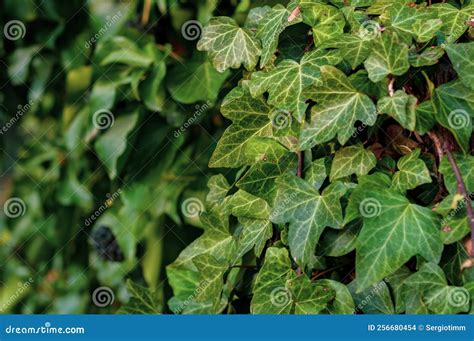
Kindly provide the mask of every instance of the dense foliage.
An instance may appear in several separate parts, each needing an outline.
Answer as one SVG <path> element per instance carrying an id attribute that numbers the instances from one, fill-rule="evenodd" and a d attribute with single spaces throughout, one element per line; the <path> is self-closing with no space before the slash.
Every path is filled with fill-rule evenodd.
<path id="1" fill-rule="evenodd" d="M 472 241 L 474 220 L 471 198 L 474 191 L 473 121 L 474 115 L 474 3 L 468 0 L 432 1 L 391 0 L 191 1 L 95 2 L 42 2 L 38 4 L 5 0 L 0 15 L 5 38 L 0 50 L 7 72 L 1 74 L 3 87 L 1 96 L 4 218 L 0 227 L 1 261 L 0 310 L 24 312 L 233 313 L 351 314 L 356 313 L 474 313 L 474 278 Z M 19 24 L 20 35 L 6 27 Z"/>

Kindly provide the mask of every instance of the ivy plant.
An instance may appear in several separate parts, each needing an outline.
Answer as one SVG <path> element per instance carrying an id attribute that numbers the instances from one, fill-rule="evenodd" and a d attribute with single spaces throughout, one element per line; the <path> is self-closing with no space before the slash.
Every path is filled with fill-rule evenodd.
<path id="1" fill-rule="evenodd" d="M 196 49 L 205 53 L 213 68 L 221 75 L 231 71 L 240 79 L 222 101 L 220 112 L 230 122 L 216 144 L 209 163 L 219 173 L 209 179 L 205 208 L 199 217 L 204 232 L 183 250 L 166 271 L 173 293 L 167 307 L 174 313 L 335 314 L 373 313 L 474 313 L 474 280 L 472 239 L 474 235 L 472 195 L 474 188 L 473 123 L 474 113 L 474 5 L 471 1 L 353 0 L 282 0 L 272 6 L 252 6 L 247 15 L 213 16 L 204 28 Z"/>

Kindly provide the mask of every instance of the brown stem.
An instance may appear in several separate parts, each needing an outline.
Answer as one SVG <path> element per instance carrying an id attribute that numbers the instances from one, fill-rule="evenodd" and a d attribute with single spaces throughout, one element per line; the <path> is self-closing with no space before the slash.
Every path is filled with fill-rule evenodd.
<path id="1" fill-rule="evenodd" d="M 151 0 L 145 0 L 142 14 L 141 22 L 142 26 L 145 26 L 149 21 L 151 6 Z"/>
<path id="2" fill-rule="evenodd" d="M 297 153 L 298 159 L 297 173 L 296 175 L 301 178 L 302 176 L 303 169 L 304 165 L 304 156 L 302 151 L 298 151 Z"/>
<path id="3" fill-rule="evenodd" d="M 430 131 L 427 133 L 429 137 L 433 142 L 438 159 L 439 162 L 441 162 L 441 160 L 444 154 L 442 145 L 441 141 L 437 135 L 437 134 L 431 131 Z"/>
<path id="4" fill-rule="evenodd" d="M 456 179 L 457 185 L 457 192 L 463 196 L 466 202 L 466 208 L 468 223 L 470 227 L 471 233 L 471 242 L 474 246 L 474 212 L 472 208 L 471 199 L 466 187 L 459 168 L 451 152 L 447 149 L 445 149 L 446 154 L 453 170 Z M 474 248 L 471 248 L 470 257 L 474 258 Z"/>

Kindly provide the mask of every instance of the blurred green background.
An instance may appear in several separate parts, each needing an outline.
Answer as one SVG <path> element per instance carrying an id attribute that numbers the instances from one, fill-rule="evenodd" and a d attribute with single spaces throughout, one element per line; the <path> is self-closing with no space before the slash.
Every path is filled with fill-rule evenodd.
<path id="1" fill-rule="evenodd" d="M 199 0 L 193 1 L 151 0 L 140 1 L 82 0 L 63 1 L 3 0 L 0 6 L 0 26 L 3 32 L 0 42 L 0 135 L 1 141 L 0 216 L 0 313 L 112 313 L 133 303 L 133 291 L 149 288 L 144 294 L 153 294 L 156 312 L 170 312 L 165 303 L 173 294 L 166 280 L 164 267 L 175 259 L 181 250 L 201 233 L 197 216 L 207 191 L 206 182 L 212 174 L 207 166 L 210 155 L 226 123 L 219 113 L 219 102 L 242 76 L 238 71 L 219 74 L 211 66 L 204 54 L 195 49 L 202 25 L 213 15 L 225 15 L 243 19 L 251 6 L 271 5 L 277 1 L 236 1 Z M 112 299 L 104 304 L 98 299 L 96 290 L 105 286 Z M 189 212 L 180 208 L 190 203 Z M 127 278 L 134 282 L 127 289 Z"/>

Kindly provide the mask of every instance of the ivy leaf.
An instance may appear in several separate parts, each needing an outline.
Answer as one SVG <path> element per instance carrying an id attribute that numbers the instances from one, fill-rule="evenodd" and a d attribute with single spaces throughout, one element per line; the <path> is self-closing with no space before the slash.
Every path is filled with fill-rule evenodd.
<path id="1" fill-rule="evenodd" d="M 465 288 L 461 287 L 448 286 L 445 276 L 442 270 L 438 265 L 431 263 L 425 263 L 417 272 L 406 279 L 403 286 L 403 294 L 406 304 L 406 313 L 409 314 L 421 313 L 426 314 L 430 313 L 441 314 L 454 314 L 468 311 L 470 298 L 469 292 Z"/>
<path id="2" fill-rule="evenodd" d="M 253 296 L 250 308 L 252 314 L 287 314 L 291 312 L 292 305 L 291 294 L 286 287 L 288 280 L 295 276 L 291 269 L 291 265 L 287 249 L 282 248 L 270 247 L 265 254 L 265 261 L 256 278 L 253 291 Z"/>
<path id="3" fill-rule="evenodd" d="M 305 275 L 297 277 L 291 268 L 291 264 L 287 250 L 271 247 L 267 251 L 265 257 L 265 262 L 257 276 L 254 287 L 254 295 L 251 302 L 251 314 L 287 314 L 291 313 L 302 314 L 316 314 L 325 309 L 330 301 L 335 298 L 335 291 L 329 286 L 324 283 L 312 283 Z"/>
<path id="4" fill-rule="evenodd" d="M 238 258 L 242 256 L 253 248 L 254 248 L 256 257 L 260 257 L 266 244 L 267 240 L 271 238 L 273 233 L 272 223 L 267 219 L 257 219 L 247 218 L 243 218 L 239 218 L 239 222 L 241 223 L 242 227 L 242 231 L 239 237 L 238 244 L 238 253 L 236 257 Z"/>
<path id="5" fill-rule="evenodd" d="M 276 158 L 272 159 L 268 158 L 266 160 L 262 160 L 252 165 L 246 173 L 237 183 L 237 187 L 244 190 L 265 200 L 270 204 L 273 204 L 276 195 L 277 187 L 274 181 L 290 169 L 296 169 L 297 161 L 297 157 L 295 153 L 289 153 L 286 149 L 283 154 L 279 154 Z"/>
<path id="6" fill-rule="evenodd" d="M 438 216 L 429 209 L 410 203 L 408 199 L 394 191 L 383 189 L 372 189 L 364 187 L 365 199 L 360 202 L 359 209 L 363 217 L 364 223 L 358 238 L 358 243 L 356 258 L 356 270 L 358 282 L 358 290 L 362 290 L 391 274 L 411 258 L 416 255 L 420 255 L 429 261 L 438 262 L 443 248 L 439 234 L 440 222 Z"/>
<path id="7" fill-rule="evenodd" d="M 391 30 L 393 30 L 404 42 L 408 44 L 411 42 L 412 36 L 414 32 L 413 28 L 414 24 L 421 21 L 426 22 L 428 18 L 427 13 L 424 9 L 419 8 L 400 3 L 394 3 L 390 8 L 387 14 L 388 14 L 389 19 L 386 26 Z"/>
<path id="8" fill-rule="evenodd" d="M 303 21 L 307 24 L 312 27 L 314 42 L 317 47 L 326 41 L 330 40 L 343 33 L 343 31 L 345 24 L 345 19 L 342 13 L 336 8 L 332 6 L 312 1 L 303 0 L 299 2 L 303 17 Z"/>
<path id="9" fill-rule="evenodd" d="M 435 34 L 443 25 L 443 21 L 439 19 L 432 19 L 426 20 L 422 19 L 418 19 L 412 24 L 413 34 L 418 42 L 427 42 L 433 38 Z"/>
<path id="10" fill-rule="evenodd" d="M 387 96 L 380 99 L 377 104 L 377 110 L 381 113 L 385 113 L 391 116 L 397 120 L 404 128 L 411 130 L 415 130 L 416 122 L 416 110 L 417 98 L 411 95 L 407 95 L 403 90 L 397 90 L 393 96 Z"/>
<path id="11" fill-rule="evenodd" d="M 217 175 L 213 175 L 209 180 L 207 185 L 209 189 L 209 191 L 206 197 L 206 202 L 213 204 L 219 204 L 223 202 L 225 197 L 227 193 L 230 189 L 230 186 L 225 177 L 221 174 Z"/>
<path id="12" fill-rule="evenodd" d="M 119 173 L 123 164 L 118 161 L 123 160 L 122 155 L 124 157 L 127 149 L 127 140 L 129 136 L 136 124 L 139 116 L 139 112 L 135 112 L 128 115 L 118 117 L 102 136 L 100 136 L 95 142 L 94 147 L 100 160 L 103 162 L 111 179 L 115 179 Z"/>
<path id="13" fill-rule="evenodd" d="M 418 55 L 415 50 L 410 50 L 409 57 L 409 61 L 411 65 L 415 67 L 430 66 L 438 63 L 439 59 L 444 55 L 445 51 L 442 47 L 438 46 L 434 46 L 428 48 L 424 50 Z"/>
<path id="14" fill-rule="evenodd" d="M 227 269 L 227 265 L 226 262 L 219 261 L 209 254 L 203 254 L 193 258 L 193 262 L 197 269 L 200 275 L 199 289 L 194 296 L 195 302 L 212 302 L 212 307 L 210 312 L 216 313 L 218 312 L 221 299 L 221 293 L 223 289 L 224 282 L 223 277 L 224 273 Z"/>
<path id="15" fill-rule="evenodd" d="M 354 174 L 358 175 L 366 175 L 369 171 L 375 167 L 377 161 L 375 156 L 372 151 L 367 150 L 360 144 L 347 147 L 336 152 L 331 168 L 330 179 L 332 181 Z"/>
<path id="16" fill-rule="evenodd" d="M 260 67 L 263 68 L 268 65 L 277 49 L 279 36 L 286 27 L 293 25 L 302 21 L 301 15 L 290 21 L 289 17 L 292 11 L 279 4 L 278 4 L 268 13 L 261 19 L 255 36 L 260 39 L 262 43 L 262 54 L 260 62 Z"/>
<path id="17" fill-rule="evenodd" d="M 318 279 L 317 283 L 327 286 L 331 288 L 335 291 L 335 299 L 327 305 L 326 311 L 330 314 L 353 314 L 355 310 L 354 303 L 352 296 L 350 292 L 347 287 L 343 284 L 334 280 L 327 279 L 319 280 Z"/>
<path id="18" fill-rule="evenodd" d="M 421 150 L 417 149 L 405 156 L 404 156 L 398 161 L 397 166 L 399 171 L 394 174 L 392 181 L 392 188 L 402 193 L 406 193 L 406 190 L 413 189 L 419 186 L 419 185 L 432 182 L 429 171 L 424 161 L 419 158 Z"/>
<path id="19" fill-rule="evenodd" d="M 320 256 L 339 257 L 347 254 L 355 249 L 357 237 L 363 222 L 359 219 L 350 222 L 341 230 L 327 229 L 324 231 L 319 241 L 317 249 L 317 255 Z"/>
<path id="20" fill-rule="evenodd" d="M 221 73 L 217 71 L 207 59 L 203 59 L 200 54 L 184 64 L 179 64 L 171 70 L 167 79 L 167 86 L 174 100 L 186 104 L 190 104 L 201 101 L 215 101 L 224 82 L 231 72 L 227 71 Z"/>
<path id="21" fill-rule="evenodd" d="M 304 55 L 299 63 L 293 60 L 286 59 L 281 62 L 274 68 L 269 71 L 262 71 L 253 73 L 251 79 L 248 83 L 251 94 L 255 97 L 259 96 L 266 92 L 269 93 L 268 103 L 282 109 L 292 112 L 298 122 L 302 122 L 307 105 L 304 90 L 314 84 L 320 82 L 320 70 L 323 65 L 334 65 L 340 62 L 341 58 L 334 53 L 328 52 L 324 50 L 315 50 Z"/>
<path id="22" fill-rule="evenodd" d="M 259 219 L 268 219 L 270 212 L 270 208 L 268 204 L 264 200 L 242 190 L 240 190 L 232 196 L 227 202 L 227 207 L 231 213 L 233 215 L 237 217 L 243 217 Z"/>
<path id="23" fill-rule="evenodd" d="M 313 185 L 316 190 L 319 190 L 327 177 L 326 161 L 327 162 L 326 158 L 322 158 L 313 161 L 305 171 L 305 180 L 309 183 Z"/>
<path id="24" fill-rule="evenodd" d="M 248 29 L 239 27 L 232 18 L 222 16 L 211 18 L 208 24 L 204 29 L 200 40 L 197 45 L 198 51 L 207 51 L 212 62 L 217 71 L 222 72 L 230 68 L 238 68 L 242 65 L 249 71 L 254 69 L 262 52 L 259 40 L 255 38 L 252 32 Z"/>
<path id="25" fill-rule="evenodd" d="M 356 310 L 363 312 L 365 314 L 394 314 L 395 311 L 389 288 L 385 279 L 370 286 L 361 291 L 358 290 L 360 284 L 357 279 L 349 283 L 348 287 L 353 297 L 356 306 Z"/>
<path id="26" fill-rule="evenodd" d="M 408 60 L 408 47 L 404 44 L 399 42 L 396 34 L 383 34 L 374 41 L 374 46 L 371 54 L 365 62 L 365 67 L 368 72 L 370 80 L 374 82 L 379 82 L 389 75 L 402 75 L 408 71 L 410 67 Z"/>
<path id="27" fill-rule="evenodd" d="M 159 302 L 157 295 L 153 293 L 148 289 L 134 283 L 130 280 L 127 280 L 127 290 L 131 296 L 128 302 L 120 308 L 120 313 L 129 314 L 158 314 L 162 312 L 162 308 L 158 302 Z"/>
<path id="28" fill-rule="evenodd" d="M 350 64 L 353 70 L 357 68 L 360 64 L 366 60 L 370 54 L 372 43 L 371 39 L 365 39 L 356 35 L 350 34 L 342 34 L 325 41 L 321 46 L 321 48 L 336 48 L 340 52 L 343 59 Z"/>
<path id="29" fill-rule="evenodd" d="M 474 62 L 472 58 L 474 54 L 474 42 L 469 43 L 457 44 L 446 45 L 446 50 L 451 61 L 460 79 L 466 87 L 468 87 L 472 90 L 474 90 Z"/>
<path id="30" fill-rule="evenodd" d="M 296 278 L 291 280 L 288 284 L 291 290 L 292 296 L 294 303 L 294 314 L 318 314 L 327 307 L 329 301 L 333 300 L 335 297 L 335 291 L 329 286 L 324 285 L 319 281 L 313 283 L 305 276 L 299 276 Z"/>
<path id="31" fill-rule="evenodd" d="M 340 144 L 345 144 L 355 131 L 354 124 L 358 120 L 369 126 L 374 125 L 377 117 L 375 106 L 370 98 L 357 90 L 343 72 L 333 67 L 327 66 L 321 68 L 323 83 L 322 87 L 314 87 L 309 94 L 311 98 L 319 103 L 312 109 L 311 122 L 305 125 L 300 136 L 300 145 L 303 150 L 311 148 L 315 145 L 326 142 L 330 140 L 337 135 Z"/>
<path id="32" fill-rule="evenodd" d="M 453 43 L 461 37 L 468 28 L 468 23 L 471 18 L 473 7 L 468 6 L 460 10 L 450 4 L 442 3 L 440 4 L 435 4 L 431 7 L 436 11 L 436 17 L 443 21 L 442 32 L 447 36 L 446 41 L 449 43 Z"/>
<path id="33" fill-rule="evenodd" d="M 417 106 L 416 111 L 416 130 L 419 134 L 423 135 L 430 131 L 436 123 L 435 115 L 436 111 L 436 108 L 432 100 L 428 100 L 423 102 Z"/>
<path id="34" fill-rule="evenodd" d="M 473 127 L 472 120 L 474 109 L 474 93 L 471 89 L 464 86 L 462 82 L 458 81 L 454 81 L 452 82 L 446 83 L 438 87 L 434 91 L 434 101 L 436 108 L 436 118 L 439 123 L 453 134 L 463 151 L 465 152 L 469 150 L 469 143 Z"/>
<path id="35" fill-rule="evenodd" d="M 254 160 L 247 160 L 245 152 L 247 143 L 252 137 L 259 136 L 272 136 L 272 126 L 269 114 L 273 109 L 266 104 L 263 98 L 254 98 L 245 90 L 239 87 L 231 91 L 224 100 L 221 107 L 221 113 L 227 118 L 233 121 L 233 124 L 228 127 L 219 141 L 213 153 L 209 162 L 209 166 L 214 168 L 219 167 L 223 167 L 236 168 L 248 163 L 253 163 Z"/>
<path id="36" fill-rule="evenodd" d="M 337 229 L 342 227 L 342 209 L 339 200 L 345 193 L 347 188 L 341 182 L 336 182 L 327 187 L 320 196 L 317 190 L 306 181 L 291 174 L 286 174 L 277 180 L 278 190 L 276 199 L 270 219 L 273 222 L 278 224 L 289 223 L 289 232 L 288 237 L 290 250 L 292 255 L 298 263 L 304 266 L 308 265 L 314 257 L 315 248 L 321 234 L 326 226 L 332 227 Z"/>

